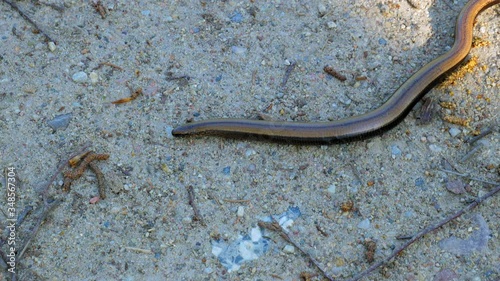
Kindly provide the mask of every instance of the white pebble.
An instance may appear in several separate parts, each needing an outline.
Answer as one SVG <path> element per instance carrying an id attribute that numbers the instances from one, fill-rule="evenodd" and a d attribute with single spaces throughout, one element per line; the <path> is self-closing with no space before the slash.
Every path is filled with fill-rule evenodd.
<path id="1" fill-rule="evenodd" d="M 462 132 L 458 129 L 454 127 L 453 127 L 449 129 L 449 132 L 452 137 L 455 137 L 461 133 Z"/>
<path id="2" fill-rule="evenodd" d="M 243 217 L 244 215 L 244 208 L 243 206 L 239 206 L 237 210 L 237 216 L 239 217 Z"/>
<path id="3" fill-rule="evenodd" d="M 330 29 L 336 28 L 337 26 L 335 22 L 331 21 L 327 22 L 327 27 Z"/>
<path id="4" fill-rule="evenodd" d="M 99 78 L 97 73 L 93 71 L 89 74 L 89 75 L 91 83 L 94 84 L 96 84 L 98 82 Z"/>
<path id="5" fill-rule="evenodd" d="M 72 80 L 75 82 L 79 83 L 83 83 L 87 81 L 88 77 L 86 73 L 82 71 L 80 72 L 78 72 L 74 74 L 73 73 Z"/>
<path id="6" fill-rule="evenodd" d="M 283 252 L 289 254 L 293 254 L 295 251 L 295 247 L 291 245 L 287 245 L 283 248 Z"/>
<path id="7" fill-rule="evenodd" d="M 331 184 L 328 188 L 327 191 L 332 194 L 335 194 L 336 190 L 336 186 L 335 184 Z"/>
<path id="8" fill-rule="evenodd" d="M 368 229 L 370 226 L 370 220 L 368 219 L 366 219 L 362 221 L 357 225 L 358 228 L 363 229 Z"/>
<path id="9" fill-rule="evenodd" d="M 250 233 L 250 237 L 252 241 L 252 242 L 256 242 L 262 239 L 262 233 L 259 227 L 254 227 L 256 228 L 252 228 Z"/>
<path id="10" fill-rule="evenodd" d="M 54 52 L 56 50 L 56 46 L 54 42 L 48 42 L 48 47 L 51 52 Z"/>
<path id="11" fill-rule="evenodd" d="M 433 152 L 434 152 L 438 153 L 442 151 L 442 148 L 439 146 L 434 144 L 430 144 L 432 145 L 429 145 L 429 149 Z"/>
<path id="12" fill-rule="evenodd" d="M 256 151 L 253 149 L 249 149 L 245 151 L 245 156 L 248 157 L 249 157 L 256 154 Z"/>
<path id="13" fill-rule="evenodd" d="M 321 3 L 319 3 L 318 6 L 318 12 L 320 16 L 321 17 L 322 17 L 326 14 L 326 10 L 327 10 L 325 5 Z"/>

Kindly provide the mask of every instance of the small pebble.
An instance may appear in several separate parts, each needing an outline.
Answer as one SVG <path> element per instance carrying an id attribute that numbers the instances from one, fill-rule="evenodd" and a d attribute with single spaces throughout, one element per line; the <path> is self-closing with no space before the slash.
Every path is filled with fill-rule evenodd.
<path id="1" fill-rule="evenodd" d="M 46 123 L 54 130 L 63 129 L 67 128 L 69 124 L 72 117 L 72 113 L 66 113 L 68 114 L 64 114 L 56 116 L 51 120 Z"/>
<path id="2" fill-rule="evenodd" d="M 432 145 L 429 145 L 429 149 L 433 152 L 434 152 L 438 153 L 442 151 L 442 148 L 439 146 L 434 144 L 430 144 Z"/>
<path id="3" fill-rule="evenodd" d="M 149 16 L 151 12 L 150 10 L 144 10 L 140 12 L 142 13 L 141 14 L 144 16 Z"/>
<path id="4" fill-rule="evenodd" d="M 112 207 L 109 211 L 111 214 L 116 214 L 120 212 L 121 210 L 121 208 L 117 206 Z"/>
<path id="5" fill-rule="evenodd" d="M 54 52 L 56 50 L 56 46 L 54 42 L 48 42 L 48 47 L 51 52 Z"/>
<path id="6" fill-rule="evenodd" d="M 422 178 L 420 177 L 415 180 L 415 185 L 416 187 L 420 187 L 424 186 L 425 182 L 426 181 Z"/>
<path id="7" fill-rule="evenodd" d="M 439 272 L 434 276 L 433 281 L 451 281 L 458 280 L 459 276 L 451 269 L 445 268 Z"/>
<path id="8" fill-rule="evenodd" d="M 250 172 L 255 172 L 256 170 L 256 165 L 254 164 L 249 164 L 247 167 L 247 171 Z"/>
<path id="9" fill-rule="evenodd" d="M 335 22 L 329 21 L 331 22 L 327 22 L 327 27 L 330 29 L 336 28 L 337 26 Z"/>
<path id="10" fill-rule="evenodd" d="M 232 16 L 231 16 L 230 20 L 233 22 L 237 23 L 241 23 L 243 21 L 243 17 L 241 13 L 237 12 Z"/>
<path id="11" fill-rule="evenodd" d="M 454 127 L 453 127 L 449 129 L 449 132 L 452 137 L 454 137 L 458 136 L 461 132 L 460 130 Z"/>
<path id="12" fill-rule="evenodd" d="M 453 180 L 455 181 L 451 181 L 447 182 L 446 186 L 447 190 L 455 194 L 462 194 L 466 192 L 465 188 L 465 184 L 460 180 Z"/>
<path id="13" fill-rule="evenodd" d="M 387 43 L 388 42 L 384 39 L 383 38 L 379 38 L 378 43 L 381 45 L 385 46 Z"/>
<path id="14" fill-rule="evenodd" d="M 94 204 L 98 202 L 98 201 L 101 199 L 97 196 L 94 197 L 89 200 L 90 205 L 91 204 Z"/>
<path id="15" fill-rule="evenodd" d="M 98 82 L 98 78 L 99 78 L 97 73 L 93 71 L 89 74 L 90 80 L 90 81 L 92 84 L 96 84 Z"/>
<path id="16" fill-rule="evenodd" d="M 325 5 L 321 3 L 319 3 L 317 7 L 318 9 L 318 13 L 320 17 L 322 17 L 326 14 L 327 10 Z"/>
<path id="17" fill-rule="evenodd" d="M 393 145 L 392 144 L 391 149 L 392 158 L 395 159 L 395 158 L 400 156 L 402 152 L 401 151 L 397 145 Z"/>
<path id="18" fill-rule="evenodd" d="M 427 139 L 427 141 L 431 143 L 435 143 L 437 141 L 435 137 L 433 136 L 428 136 Z"/>
<path id="19" fill-rule="evenodd" d="M 366 229 L 370 228 L 370 220 L 368 219 L 366 219 L 362 221 L 356 226 L 361 229 Z"/>
<path id="20" fill-rule="evenodd" d="M 256 242 L 262 239 L 262 233 L 259 227 L 254 227 L 256 228 L 252 228 L 250 233 L 250 237 L 253 242 Z"/>
<path id="21" fill-rule="evenodd" d="M 327 191 L 332 194 L 335 194 L 336 190 L 336 186 L 335 184 L 331 184 L 328 188 Z"/>
<path id="22" fill-rule="evenodd" d="M 231 49 L 233 53 L 238 54 L 242 54 L 246 53 L 247 49 L 243 47 L 236 46 L 232 46 Z"/>
<path id="23" fill-rule="evenodd" d="M 72 80 L 75 82 L 79 83 L 83 83 L 87 81 L 88 77 L 86 73 L 82 71 L 80 72 L 78 72 L 74 74 L 73 73 Z"/>
<path id="24" fill-rule="evenodd" d="M 244 215 L 244 208 L 243 206 L 239 206 L 237 210 L 237 216 L 239 217 L 243 217 Z"/>
<path id="25" fill-rule="evenodd" d="M 229 175 L 230 173 L 230 168 L 231 170 L 230 166 L 226 166 L 228 167 L 224 167 L 223 170 L 223 174 L 225 175 Z"/>
<path id="26" fill-rule="evenodd" d="M 295 251 L 295 247 L 291 245 L 287 245 L 283 248 L 283 252 L 289 254 L 293 254 Z"/>
<path id="27" fill-rule="evenodd" d="M 249 149 L 245 151 L 245 156 L 248 157 L 249 157 L 256 154 L 256 151 L 253 149 Z"/>

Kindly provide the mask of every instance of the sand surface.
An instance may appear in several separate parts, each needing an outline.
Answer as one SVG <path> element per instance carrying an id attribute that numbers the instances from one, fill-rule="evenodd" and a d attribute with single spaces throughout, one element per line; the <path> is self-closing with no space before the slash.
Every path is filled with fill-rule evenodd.
<path id="1" fill-rule="evenodd" d="M 18 246 L 24 242 L 43 204 L 41 191 L 61 162 L 88 142 L 95 153 L 109 153 L 110 159 L 97 162 L 110 186 L 106 199 L 91 205 L 90 200 L 98 195 L 96 176 L 89 170 L 65 193 L 60 190 L 64 180 L 60 173 L 49 189 L 49 198 L 63 201 L 47 218 L 16 268 L 26 280 L 299 280 L 300 272 L 319 273 L 301 254 L 277 235 L 269 232 L 270 250 L 231 273 L 211 252 L 214 239 L 229 243 L 249 233 L 261 218 L 282 213 L 295 206 L 302 213 L 289 228 L 290 236 L 316 259 L 327 273 L 343 281 L 369 267 L 363 242 L 376 241 L 375 261 L 383 259 L 402 243 L 396 236 L 414 234 L 464 207 L 472 199 L 485 194 L 495 186 L 484 182 L 499 182 L 500 136 L 498 131 L 500 99 L 500 4 L 479 16 L 473 33 L 491 44 L 473 49 L 470 56 L 477 56 L 478 67 L 450 86 L 432 89 L 428 96 L 438 102 L 450 102 L 455 108 L 436 107 L 436 114 L 428 125 L 419 125 L 415 116 L 420 104 L 393 130 L 368 140 L 328 146 L 305 146 L 213 137 L 172 138 L 171 129 L 187 121 L 226 117 L 253 118 L 263 112 L 273 119 L 293 121 L 328 121 L 359 114 L 377 108 L 415 71 L 451 47 L 456 19 L 465 1 L 423 1 L 419 8 L 413 8 L 405 1 L 188 1 L 102 1 L 108 12 L 104 20 L 88 1 L 21 1 L 17 2 L 57 43 L 52 51 L 42 35 L 33 32 L 33 26 L 5 3 L 0 1 L 0 168 L 15 167 L 17 180 L 16 208 L 19 213 L 28 205 L 35 209 L 17 229 Z M 433 280 L 440 272 L 461 280 L 496 280 L 500 279 L 499 204 L 498 195 L 455 221 L 421 239 L 386 266 L 363 280 Z M 476 153 L 461 161 L 475 146 L 465 143 L 473 131 L 491 127 L 494 131 L 482 139 Z M 192 185 L 197 206 L 205 224 L 193 220 L 193 210 L 188 201 L 187 187 Z M 47 123 L 62 114 L 72 114 L 68 127 L 54 130 Z M 322 72 L 325 65 L 330 65 L 348 78 L 342 82 Z M 130 96 L 132 90 L 142 89 L 142 95 L 131 102 L 115 105 L 110 102 Z M 444 121 L 444 115 L 470 119 L 468 128 Z M 295 63 L 285 86 L 281 85 L 289 64 Z M 350 201 L 355 205 L 353 211 L 343 212 L 340 208 Z M 447 188 L 465 188 L 462 194 L 451 193 Z M 79 72 L 85 73 L 87 80 L 75 81 Z M 1 209 L 7 214 L 7 200 Z M 450 170 L 467 177 L 441 171 Z M 4 228 L 2 238 L 10 235 Z M 446 249 L 443 241 L 451 241 Z"/>

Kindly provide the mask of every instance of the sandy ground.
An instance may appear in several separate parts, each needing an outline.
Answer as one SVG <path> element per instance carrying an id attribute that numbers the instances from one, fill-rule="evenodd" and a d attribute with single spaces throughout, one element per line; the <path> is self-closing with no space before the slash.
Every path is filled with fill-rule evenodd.
<path id="1" fill-rule="evenodd" d="M 61 192 L 62 174 L 50 188 L 50 198 L 64 200 L 48 217 L 17 268 L 27 280 L 298 280 L 301 272 L 318 273 L 299 252 L 283 251 L 288 243 L 271 233 L 271 249 L 257 259 L 243 264 L 239 270 L 230 273 L 212 253 L 212 240 L 218 238 L 229 243 L 254 228 L 260 218 L 298 207 L 302 214 L 290 228 L 290 235 L 330 274 L 343 281 L 368 267 L 363 242 L 376 241 L 375 260 L 380 260 L 402 243 L 396 236 L 411 235 L 464 207 L 470 198 L 487 193 L 494 185 L 441 171 L 446 169 L 485 181 L 499 182 L 500 148 L 499 120 L 500 26 L 498 5 L 479 16 L 474 33 L 491 44 L 471 51 L 478 59 L 478 67 L 451 86 L 430 91 L 430 98 L 455 104 L 456 109 L 439 108 L 429 125 L 419 125 L 413 111 L 397 128 L 369 140 L 329 146 L 301 146 L 210 137 L 172 138 L 168 131 L 189 119 L 200 120 L 219 117 L 254 118 L 263 111 L 274 119 L 294 121 L 327 121 L 366 112 L 379 106 L 407 77 L 452 46 L 455 19 L 465 1 L 435 1 L 416 10 L 404 1 L 149 1 L 102 1 L 109 12 L 104 20 L 87 1 L 54 1 L 19 1 L 19 5 L 57 42 L 55 50 L 50 50 L 42 35 L 31 32 L 33 27 L 8 5 L 0 1 L 0 167 L 15 167 L 18 180 L 16 207 L 19 213 L 28 205 L 36 209 L 17 230 L 18 245 L 25 240 L 43 202 L 40 191 L 62 161 L 89 141 L 96 152 L 111 154 L 109 159 L 98 163 L 110 185 L 106 199 L 90 205 L 89 200 L 98 195 L 96 178 L 90 170 L 74 183 L 69 193 Z M 419 241 L 381 270 L 363 280 L 432 280 L 440 273 L 453 271 L 458 280 L 496 280 L 500 279 L 499 202 L 498 195 L 459 219 Z M 465 161 L 459 160 L 474 147 L 464 142 L 473 132 L 491 126 L 494 132 L 482 139 L 482 147 Z M 206 225 L 192 220 L 193 214 L 185 187 L 193 186 L 197 205 Z M 47 124 L 57 116 L 70 113 L 72 117 L 67 128 L 54 130 Z M 451 237 L 475 242 L 479 234 L 483 244 L 459 244 L 445 250 L 439 242 Z M 114 106 L 111 102 L 131 95 L 127 84 L 134 89 L 142 88 L 143 95 L 128 103 Z M 471 119 L 469 128 L 442 121 L 446 114 Z M 329 64 L 348 78 L 343 83 L 321 71 Z M 297 63 L 284 87 L 280 87 L 288 64 Z M 466 193 L 452 194 L 446 187 L 465 185 Z M 85 82 L 75 82 L 72 76 L 80 71 L 89 76 Z M 351 200 L 356 210 L 343 213 L 340 206 Z M 463 245 L 477 250 L 465 253 L 453 252 Z M 47 4 L 63 7 L 62 13 Z M 235 203 L 225 199 L 246 200 Z M 2 238 L 10 235 L 4 228 Z"/>

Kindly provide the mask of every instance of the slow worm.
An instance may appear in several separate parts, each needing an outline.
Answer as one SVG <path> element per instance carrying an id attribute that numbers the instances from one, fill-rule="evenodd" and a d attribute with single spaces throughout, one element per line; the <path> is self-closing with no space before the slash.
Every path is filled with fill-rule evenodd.
<path id="1" fill-rule="evenodd" d="M 482 11 L 491 6 L 500 3 L 500 0 L 471 0 L 464 7 L 458 17 L 455 32 L 455 42 L 450 50 L 424 66 L 403 83 L 385 103 L 375 110 L 364 114 L 329 122 L 279 122 L 243 119 L 215 119 L 188 123 L 176 128 L 171 132 L 175 136 L 180 136 L 201 134 L 206 135 L 221 135 L 231 137 L 244 137 L 248 136 L 266 139 L 296 142 L 317 143 L 326 143 L 343 142 L 370 136 L 380 133 L 394 127 L 405 117 L 416 103 L 433 87 L 440 77 L 460 63 L 468 54 L 471 48 L 473 27 L 476 16 Z"/>

